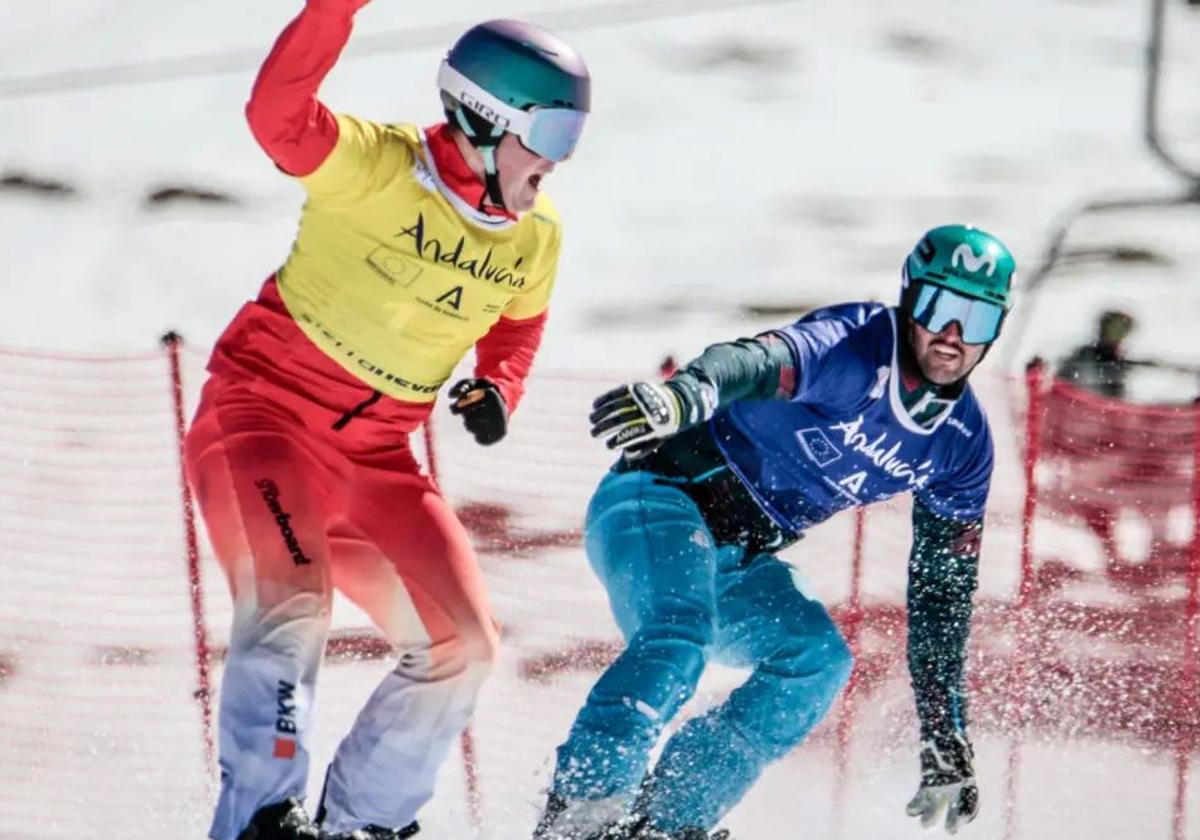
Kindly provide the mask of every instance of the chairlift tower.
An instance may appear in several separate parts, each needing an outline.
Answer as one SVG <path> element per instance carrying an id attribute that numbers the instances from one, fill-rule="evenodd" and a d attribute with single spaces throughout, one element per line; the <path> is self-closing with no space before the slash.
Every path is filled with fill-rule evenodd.
<path id="1" fill-rule="evenodd" d="M 1182 181 L 1182 189 L 1175 193 L 1120 196 L 1086 200 L 1062 212 L 1053 226 L 1040 262 L 1023 285 L 1023 294 L 1030 305 L 1048 276 L 1058 264 L 1071 229 L 1085 216 L 1123 210 L 1158 209 L 1200 204 L 1200 170 L 1188 165 L 1167 147 L 1160 132 L 1159 99 L 1167 0 L 1151 0 L 1151 19 L 1146 53 L 1143 119 L 1143 137 L 1152 154 Z M 1009 368 L 1018 351 L 1030 318 L 1015 319 L 1006 347 L 1005 359 Z M 1186 6 L 1200 9 L 1200 0 L 1186 0 Z"/>

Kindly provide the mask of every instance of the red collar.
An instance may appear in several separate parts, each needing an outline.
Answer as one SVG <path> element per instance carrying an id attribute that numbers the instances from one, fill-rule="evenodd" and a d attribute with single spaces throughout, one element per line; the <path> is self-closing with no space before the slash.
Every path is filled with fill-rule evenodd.
<path id="1" fill-rule="evenodd" d="M 447 123 L 440 123 L 425 129 L 427 143 L 439 176 L 444 184 L 472 207 L 479 208 L 487 214 L 516 220 L 516 215 L 494 205 L 482 203 L 486 192 L 484 183 L 471 169 L 459 149 L 452 135 L 450 127 Z"/>

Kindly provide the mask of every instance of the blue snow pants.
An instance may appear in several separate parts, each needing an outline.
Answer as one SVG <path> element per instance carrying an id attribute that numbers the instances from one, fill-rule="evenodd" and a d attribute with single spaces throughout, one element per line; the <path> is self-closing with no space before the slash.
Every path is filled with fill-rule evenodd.
<path id="1" fill-rule="evenodd" d="M 661 828 L 670 832 L 689 825 L 709 829 L 743 797 L 769 763 L 784 756 L 822 719 L 849 676 L 852 655 L 823 606 L 800 591 L 790 566 L 768 553 L 749 557 L 741 547 L 716 545 L 695 503 L 671 481 L 647 472 L 608 473 L 589 504 L 585 531 L 588 560 L 607 590 L 614 615 L 628 645 L 599 679 L 558 752 L 553 791 L 571 800 L 637 795 L 661 730 L 692 695 L 707 661 L 754 669 L 749 677 L 722 705 L 687 723 L 669 739 L 639 798 L 638 807 Z"/>

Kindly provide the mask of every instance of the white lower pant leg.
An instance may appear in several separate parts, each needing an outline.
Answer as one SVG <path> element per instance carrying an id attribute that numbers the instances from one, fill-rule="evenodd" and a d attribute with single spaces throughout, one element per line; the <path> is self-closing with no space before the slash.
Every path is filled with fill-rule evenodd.
<path id="1" fill-rule="evenodd" d="M 403 658 L 400 665 L 383 680 L 360 713 L 350 733 L 340 744 L 325 785 L 323 830 L 340 833 L 369 825 L 391 828 L 405 827 L 415 819 L 418 811 L 432 796 L 436 775 L 449 750 L 470 719 L 481 684 L 491 670 L 491 661 L 471 661 L 448 676 L 424 677 L 425 667 L 412 667 L 411 657 Z"/>
<path id="2" fill-rule="evenodd" d="M 219 725 L 221 790 L 210 834 L 214 840 L 235 840 L 259 808 L 290 797 L 303 798 L 308 778 L 315 684 L 329 626 L 329 607 L 320 593 L 298 593 L 266 614 L 252 613 L 236 616 L 221 686 Z"/>

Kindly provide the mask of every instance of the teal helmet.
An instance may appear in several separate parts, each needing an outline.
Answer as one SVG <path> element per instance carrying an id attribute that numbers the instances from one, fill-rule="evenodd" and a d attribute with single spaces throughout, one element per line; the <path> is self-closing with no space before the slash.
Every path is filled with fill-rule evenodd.
<path id="1" fill-rule="evenodd" d="M 577 144 L 590 103 L 590 76 L 582 56 L 557 36 L 532 24 L 511 20 L 491 20 L 472 27 L 451 47 L 439 70 L 438 83 L 448 121 L 462 131 L 483 156 L 490 200 L 502 207 L 493 152 L 506 132 L 515 134 L 529 151 L 554 162 L 568 158 Z"/>
<path id="2" fill-rule="evenodd" d="M 582 57 L 559 37 L 534 25 L 514 20 L 493 20 L 473 26 L 451 48 L 446 58 L 448 64 L 494 97 L 519 110 L 541 107 L 567 108 L 583 112 L 590 111 L 590 75 Z"/>
<path id="3" fill-rule="evenodd" d="M 955 224 L 936 227 L 926 232 L 905 260 L 902 268 L 901 311 L 926 328 L 938 333 L 952 321 L 958 321 L 965 343 L 988 344 L 998 337 L 1003 321 L 1013 304 L 1013 285 L 1016 269 L 1015 260 L 1007 247 L 995 236 L 972 226 Z"/>

